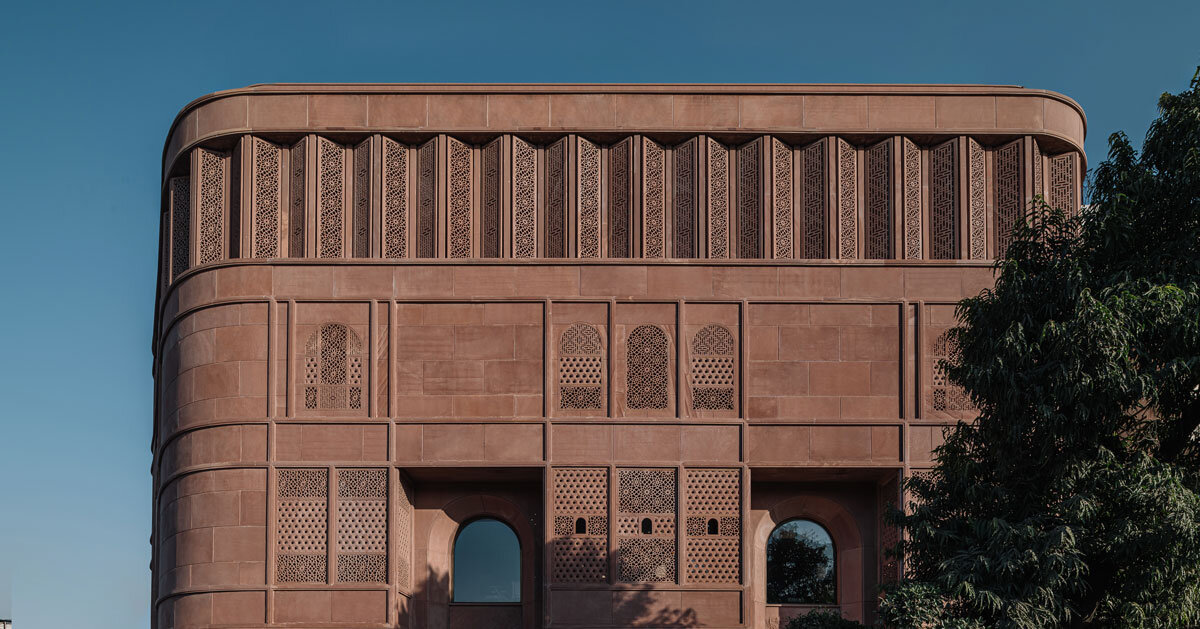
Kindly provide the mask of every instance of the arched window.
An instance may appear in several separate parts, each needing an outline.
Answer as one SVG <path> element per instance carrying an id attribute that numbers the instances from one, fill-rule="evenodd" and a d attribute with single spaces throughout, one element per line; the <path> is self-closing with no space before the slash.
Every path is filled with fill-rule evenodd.
<path id="1" fill-rule="evenodd" d="M 472 521 L 460 529 L 454 544 L 453 557 L 453 579 L 452 590 L 453 602 L 486 603 L 511 603 L 520 602 L 520 547 L 516 535 L 509 526 L 495 519 L 485 518 Z"/>
<path id="2" fill-rule="evenodd" d="M 332 410 L 347 409 L 358 410 L 363 408 L 363 344 L 357 334 L 345 325 L 337 323 L 326 323 L 309 336 L 305 349 L 304 394 L 305 408 L 309 410 Z"/>
<path id="3" fill-rule="evenodd" d="M 769 537 L 766 550 L 767 575 L 767 604 L 834 604 L 836 600 L 836 572 L 835 551 L 832 539 L 827 531 L 820 525 L 809 520 L 798 519 L 785 522 L 774 529 Z"/>

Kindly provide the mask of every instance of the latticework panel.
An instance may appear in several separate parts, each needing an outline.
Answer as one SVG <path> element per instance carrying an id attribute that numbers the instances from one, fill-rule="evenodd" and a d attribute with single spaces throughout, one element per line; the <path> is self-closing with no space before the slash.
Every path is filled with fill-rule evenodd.
<path id="1" fill-rule="evenodd" d="M 762 258 L 763 200 L 763 138 L 758 138 L 739 147 L 737 151 L 737 258 Z"/>
<path id="2" fill-rule="evenodd" d="M 892 193 L 891 154 L 892 140 L 886 140 L 869 148 L 865 153 L 866 160 L 864 226 L 865 236 L 864 257 L 870 259 L 887 259 L 893 257 L 893 212 Z"/>
<path id="3" fill-rule="evenodd" d="M 497 258 L 502 256 L 501 179 L 500 167 L 501 147 L 501 139 L 497 138 L 480 150 L 481 172 L 479 255 L 483 258 Z"/>
<path id="4" fill-rule="evenodd" d="M 578 143 L 577 190 L 578 234 L 577 253 L 579 258 L 596 258 L 601 256 L 601 171 L 600 167 L 601 153 L 599 146 L 580 137 Z"/>
<path id="5" fill-rule="evenodd" d="M 512 142 L 512 255 L 516 258 L 531 258 L 537 256 L 537 151 L 534 146 L 517 137 L 513 137 Z"/>
<path id="6" fill-rule="evenodd" d="M 694 410 L 734 410 L 734 399 L 736 376 L 735 343 L 733 334 L 724 326 L 711 324 L 698 331 L 692 339 L 691 350 L 691 369 L 692 405 Z"/>
<path id="7" fill-rule="evenodd" d="M 277 472 L 276 483 L 276 582 L 326 583 L 327 579 L 328 472 L 324 469 L 282 469 Z"/>
<path id="8" fill-rule="evenodd" d="M 383 230 L 383 254 L 385 258 L 399 259 L 408 257 L 408 150 L 406 146 L 388 138 L 383 138 L 382 155 L 383 159 L 382 170 L 383 181 L 382 194 Z"/>
<path id="9" fill-rule="evenodd" d="M 738 583 L 740 579 L 741 501 L 741 475 L 738 469 L 688 469 L 685 473 L 685 507 L 688 518 L 685 534 L 687 538 L 685 575 L 689 582 L 708 583 Z"/>
<path id="10" fill-rule="evenodd" d="M 565 410 L 601 410 L 604 406 L 604 349 L 602 337 L 596 327 L 585 323 L 576 323 L 563 332 L 560 338 L 558 379 L 559 391 L 559 408 Z"/>
<path id="11" fill-rule="evenodd" d="M 652 140 L 644 139 L 642 149 L 642 229 L 643 235 L 642 258 L 661 258 L 666 256 L 666 220 L 665 193 L 666 175 L 665 171 L 666 153 L 663 147 Z"/>
<path id="12" fill-rule="evenodd" d="M 387 469 L 342 469 L 337 472 L 337 488 L 338 494 L 336 527 L 337 577 L 338 582 L 387 582 Z"/>
<path id="13" fill-rule="evenodd" d="M 618 469 L 618 520 L 617 524 L 618 546 L 618 579 L 623 582 L 674 582 L 676 578 L 676 533 L 675 529 L 677 498 L 676 471 L 672 469 L 646 468 Z"/>
<path id="14" fill-rule="evenodd" d="M 198 149 L 200 158 L 199 175 L 197 234 L 197 257 L 199 265 L 219 261 L 224 257 L 225 212 L 228 191 L 226 186 L 227 154 L 205 149 Z"/>
<path id="15" fill-rule="evenodd" d="M 172 281 L 190 267 L 190 181 L 188 177 L 175 177 L 170 179 L 168 189 L 168 202 L 171 214 L 171 263 L 170 274 Z"/>
<path id="16" fill-rule="evenodd" d="M 317 172 L 317 258 L 337 258 L 343 255 L 345 200 L 345 165 L 344 147 L 323 137 L 317 137 L 317 155 L 318 159 Z"/>
<path id="17" fill-rule="evenodd" d="M 627 357 L 626 382 L 626 405 L 632 409 L 667 409 L 669 401 L 669 381 L 670 359 L 668 336 L 661 328 L 651 325 L 637 326 L 629 335 L 626 343 Z"/>
<path id="18" fill-rule="evenodd" d="M 447 194 L 448 234 L 448 258 L 469 258 L 472 254 L 472 210 L 471 206 L 472 186 L 472 150 L 470 146 L 453 138 L 448 138 Z"/>
<path id="19" fill-rule="evenodd" d="M 1040 147 L 1037 141 L 1033 139 L 1032 143 L 1033 181 L 1033 191 L 1034 195 L 1044 195 L 1043 157 Z"/>
<path id="20" fill-rule="evenodd" d="M 929 328 L 927 334 L 931 341 L 928 349 L 930 369 L 929 408 L 937 412 L 951 412 L 972 411 L 974 407 L 969 397 L 960 387 L 951 383 L 942 365 L 943 361 L 952 361 L 956 354 L 956 349 L 947 331 L 943 328 Z"/>
<path id="21" fill-rule="evenodd" d="M 402 590 L 412 589 L 413 515 L 413 500 L 411 489 L 402 475 L 397 490 L 397 500 L 394 519 L 397 561 L 397 567 L 396 582 Z"/>
<path id="22" fill-rule="evenodd" d="M 628 258 L 632 256 L 632 204 L 633 200 L 632 183 L 633 138 L 627 138 L 615 144 L 610 148 L 608 192 L 609 197 L 608 212 L 609 234 L 609 258 Z M 581 170 L 583 165 L 581 158 Z"/>
<path id="23" fill-rule="evenodd" d="M 1050 174 L 1048 201 L 1051 206 L 1062 210 L 1071 216 L 1076 215 L 1078 208 L 1078 203 L 1075 196 L 1075 161 L 1073 153 L 1065 153 L 1049 158 Z"/>
<path id="24" fill-rule="evenodd" d="M 256 258 L 274 258 L 280 256 L 280 227 L 282 216 L 281 206 L 282 166 L 282 147 L 256 137 L 251 139 L 252 208 L 251 257 Z"/>
<path id="25" fill-rule="evenodd" d="M 546 147 L 545 153 L 546 171 L 545 241 L 544 256 L 550 258 L 564 258 L 567 253 L 567 170 L 566 165 L 567 139 L 563 138 Z M 598 168 L 599 153 L 598 149 L 588 157 L 597 160 L 593 174 L 597 178 L 590 183 L 595 197 L 594 210 L 598 221 L 599 166 Z"/>
<path id="26" fill-rule="evenodd" d="M 779 259 L 793 258 L 793 154 L 790 146 L 775 138 L 771 138 L 773 192 L 772 197 L 773 219 L 773 257 Z"/>
<path id="27" fill-rule="evenodd" d="M 827 247 L 828 214 L 826 206 L 826 172 L 825 145 L 824 141 L 818 141 L 808 146 L 802 151 L 803 167 L 802 195 L 803 199 L 802 218 L 802 257 L 812 259 L 829 258 Z"/>
<path id="28" fill-rule="evenodd" d="M 324 324 L 309 336 L 304 354 L 303 387 L 305 408 L 309 410 L 358 410 L 363 408 L 363 371 L 364 357 L 363 344 L 358 335 L 346 325 L 334 323 Z"/>
<path id="29" fill-rule="evenodd" d="M 673 251 L 676 258 L 697 258 L 697 200 L 698 146 L 699 140 L 694 138 L 675 147 L 674 152 L 673 194 L 672 201 L 673 235 Z"/>
<path id="30" fill-rule="evenodd" d="M 437 178 L 437 139 L 432 139 L 421 145 L 417 152 L 416 250 L 418 258 L 432 258 L 436 256 L 437 216 L 436 182 Z"/>
<path id="31" fill-rule="evenodd" d="M 1013 231 L 1023 218 L 1023 190 L 1021 149 L 1022 141 L 1016 140 L 1000 147 L 994 152 L 996 233 L 997 247 L 997 257 L 1003 257 L 1011 241 Z"/>
<path id="32" fill-rule="evenodd" d="M 986 160 L 984 150 L 980 144 L 972 138 L 967 138 L 968 154 L 969 182 L 968 199 L 969 203 L 968 215 L 969 259 L 983 259 L 987 258 L 986 203 Z"/>
<path id="33" fill-rule="evenodd" d="M 857 194 L 857 150 L 847 142 L 839 138 L 837 142 L 838 182 L 838 249 L 841 260 L 855 258 L 858 254 L 858 217 Z"/>
<path id="34" fill-rule="evenodd" d="M 729 243 L 729 223 L 730 219 L 729 196 L 729 149 L 709 137 L 706 144 L 708 171 L 707 175 L 708 237 L 708 257 L 717 259 L 730 258 Z"/>
<path id="35" fill-rule="evenodd" d="M 636 538 L 620 538 L 618 550 L 618 577 L 621 582 L 674 582 L 676 577 L 676 555 L 674 539 L 638 537 Z"/>
<path id="36" fill-rule="evenodd" d="M 242 161 L 245 144 L 241 142 L 229 152 L 228 163 L 229 180 L 228 189 L 228 222 L 226 250 L 225 258 L 236 259 L 242 257 L 241 236 L 241 222 L 242 218 L 241 195 L 242 186 L 241 175 Z M 247 142 L 251 139 L 246 137 Z"/>
<path id="37" fill-rule="evenodd" d="M 299 258 L 305 256 L 306 212 L 306 183 L 305 179 L 306 165 L 306 140 L 302 139 L 289 149 L 289 168 L 288 172 L 289 182 L 288 235 L 288 257 Z"/>
<path id="38" fill-rule="evenodd" d="M 552 472 L 554 531 L 552 550 L 552 579 L 558 583 L 580 582 L 601 583 L 608 579 L 608 472 L 606 468 L 555 468 Z"/>
<path id="39" fill-rule="evenodd" d="M 953 259 L 958 257 L 957 237 L 959 222 L 956 141 L 950 140 L 931 149 L 930 186 L 930 259 Z"/>
<path id="40" fill-rule="evenodd" d="M 901 508 L 899 481 L 898 473 L 897 476 L 879 488 L 877 516 L 877 525 L 879 533 L 879 584 L 893 583 L 899 580 L 901 576 L 901 563 L 898 557 L 892 555 L 900 539 L 900 532 L 898 528 L 885 520 L 889 508 Z"/>
<path id="41" fill-rule="evenodd" d="M 618 499 L 618 511 L 623 515 L 658 514 L 676 514 L 676 473 L 675 469 L 655 468 L 628 468 L 619 470 Z"/>
<path id="42" fill-rule="evenodd" d="M 371 139 L 366 139 L 355 146 L 352 153 L 353 185 L 352 195 L 351 256 L 364 259 L 370 255 L 371 173 Z"/>
<path id="43" fill-rule="evenodd" d="M 923 254 L 922 214 L 921 149 L 910 140 L 906 138 L 902 139 L 903 196 L 903 220 L 904 258 L 909 259 L 920 259 Z"/>

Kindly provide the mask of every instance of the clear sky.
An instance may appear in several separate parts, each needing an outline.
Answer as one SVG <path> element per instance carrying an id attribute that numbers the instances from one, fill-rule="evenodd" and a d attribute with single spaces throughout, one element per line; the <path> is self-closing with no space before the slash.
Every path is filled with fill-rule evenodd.
<path id="1" fill-rule="evenodd" d="M 1107 135 L 1122 128 L 1140 142 L 1161 92 L 1183 90 L 1200 60 L 1200 3 L 1101 0 L 814 2 L 553 2 L 230 2 L 60 2 L 16 0 L 0 16 L 0 282 L 0 617 L 13 616 L 17 629 L 52 629 L 85 625 L 97 629 L 147 627 L 149 615 L 151 368 L 150 339 L 155 278 L 160 162 L 163 139 L 174 114 L 191 99 L 212 91 L 265 82 L 860 82 L 1017 84 L 1060 91 L 1081 103 L 1088 115 L 1087 149 L 1093 166 L 1104 156 Z"/>

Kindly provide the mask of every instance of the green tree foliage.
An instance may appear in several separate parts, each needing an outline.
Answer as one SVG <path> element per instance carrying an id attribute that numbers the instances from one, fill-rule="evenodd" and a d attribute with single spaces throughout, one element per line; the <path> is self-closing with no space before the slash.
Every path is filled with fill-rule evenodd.
<path id="1" fill-rule="evenodd" d="M 766 550 L 768 570 L 767 575 L 767 603 L 830 604 L 835 603 L 835 589 L 832 550 L 827 544 L 808 533 L 799 532 L 784 526 L 769 538 Z"/>
<path id="2" fill-rule="evenodd" d="M 1200 68 L 1186 92 L 1161 96 L 1159 117 L 1150 128 L 1140 155 L 1122 133 L 1111 136 L 1109 158 L 1094 171 L 1090 206 L 1076 218 L 1037 202 L 998 268 L 996 287 L 959 304 L 960 327 L 951 332 L 958 352 L 945 366 L 949 378 L 967 391 L 980 412 L 978 421 L 951 429 L 930 479 L 913 478 L 905 485 L 916 502 L 909 516 L 896 516 L 910 537 L 903 546 L 910 578 L 886 596 L 882 615 L 894 627 L 1185 627 L 1200 623 L 1200 214 Z"/>
<path id="3" fill-rule="evenodd" d="M 783 629 L 862 629 L 866 626 L 858 622 L 844 618 L 837 611 L 818 610 L 802 615 L 790 618 Z"/>

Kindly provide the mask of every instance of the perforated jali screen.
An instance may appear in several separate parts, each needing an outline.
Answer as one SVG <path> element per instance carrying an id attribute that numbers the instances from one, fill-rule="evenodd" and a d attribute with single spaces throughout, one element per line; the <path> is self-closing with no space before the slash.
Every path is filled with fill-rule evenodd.
<path id="1" fill-rule="evenodd" d="M 739 469 L 688 469 L 685 474 L 685 500 L 687 519 L 685 532 L 686 544 L 686 577 L 689 582 L 702 583 L 738 583 L 740 579 L 741 531 L 741 477 Z"/>
<path id="2" fill-rule="evenodd" d="M 618 580 L 622 582 L 675 582 L 677 573 L 676 538 L 677 486 L 675 469 L 635 468 L 618 470 L 617 540 Z"/>
<path id="3" fill-rule="evenodd" d="M 604 468 L 555 468 L 552 473 L 554 531 L 552 541 L 552 580 L 559 583 L 602 583 L 608 580 L 608 470 Z"/>

